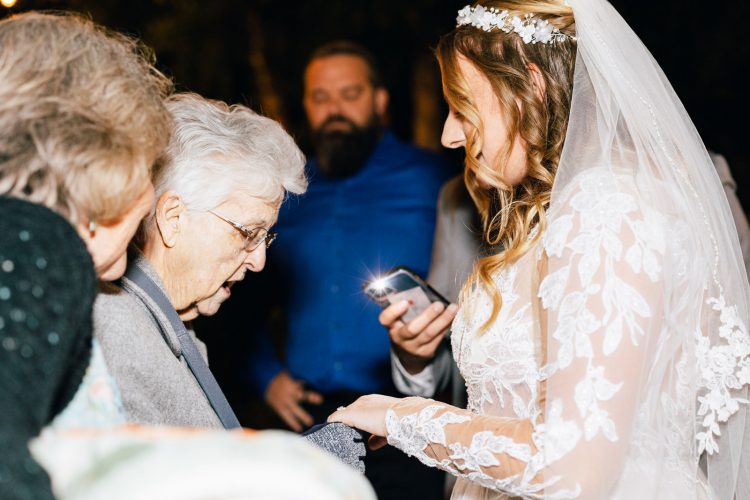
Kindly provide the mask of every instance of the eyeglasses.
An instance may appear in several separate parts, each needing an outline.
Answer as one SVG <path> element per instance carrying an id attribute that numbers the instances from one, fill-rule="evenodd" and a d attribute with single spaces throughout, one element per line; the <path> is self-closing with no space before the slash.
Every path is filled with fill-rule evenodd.
<path id="1" fill-rule="evenodd" d="M 264 228 L 249 228 L 235 221 L 226 218 L 210 210 L 208 212 L 227 223 L 239 231 L 244 236 L 244 250 L 247 252 L 253 252 L 261 243 L 265 242 L 266 248 L 270 247 L 277 236 L 277 232 L 270 232 Z"/>

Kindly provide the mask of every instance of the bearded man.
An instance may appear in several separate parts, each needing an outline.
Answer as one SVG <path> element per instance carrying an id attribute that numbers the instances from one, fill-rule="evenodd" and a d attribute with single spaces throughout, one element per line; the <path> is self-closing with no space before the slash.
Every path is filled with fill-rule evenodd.
<path id="1" fill-rule="evenodd" d="M 437 156 L 401 142 L 384 126 L 389 97 L 371 52 L 354 43 L 341 41 L 327 44 L 314 51 L 304 71 L 304 105 L 310 127 L 315 157 L 306 164 L 310 182 L 306 196 L 286 202 L 278 219 L 278 239 L 269 251 L 268 270 L 262 278 L 264 285 L 253 286 L 253 305 L 271 300 L 281 306 L 285 327 L 284 361 L 275 355 L 267 332 L 255 332 L 246 372 L 257 390 L 290 428 L 299 431 L 321 422 L 338 407 L 350 403 L 363 393 L 395 394 L 390 372 L 390 340 L 378 323 L 379 308 L 368 300 L 362 290 L 363 281 L 398 264 L 409 267 L 424 276 L 429 268 L 438 191 L 451 172 Z M 388 458 L 388 451 L 378 451 L 365 461 L 367 473 L 380 498 L 408 498 L 408 489 L 387 477 L 406 477 L 401 460 Z M 421 485 L 421 498 L 425 494 L 423 479 L 412 483 Z M 440 477 L 433 481 L 439 497 Z M 395 467 L 400 474 L 388 474 Z"/>

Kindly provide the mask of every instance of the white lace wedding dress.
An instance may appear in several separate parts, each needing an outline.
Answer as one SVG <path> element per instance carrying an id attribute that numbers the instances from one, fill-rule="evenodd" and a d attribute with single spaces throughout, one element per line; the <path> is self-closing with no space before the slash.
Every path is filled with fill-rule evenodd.
<path id="1" fill-rule="evenodd" d="M 703 449 L 716 453 L 718 425 L 735 412 L 739 403 L 730 390 L 750 382 L 750 345 L 745 327 L 722 297 L 706 297 L 706 288 L 690 285 L 710 278 L 710 265 L 695 258 L 700 255 L 681 215 L 687 212 L 679 200 L 649 200 L 640 195 L 635 175 L 608 169 L 590 169 L 577 176 L 556 199 L 545 230 L 529 252 L 495 278 L 503 300 L 501 313 L 486 333 L 478 333 L 491 311 L 491 298 L 478 286 L 465 298 L 453 326 L 453 352 L 470 394 L 468 411 L 423 398 L 406 398 L 389 410 L 386 423 L 389 443 L 426 463 L 459 476 L 452 498 L 590 498 L 675 499 L 712 498 L 712 493 L 697 463 Z M 709 315 L 721 315 L 723 344 L 711 346 L 699 327 Z M 669 185 L 661 191 L 669 196 Z"/>

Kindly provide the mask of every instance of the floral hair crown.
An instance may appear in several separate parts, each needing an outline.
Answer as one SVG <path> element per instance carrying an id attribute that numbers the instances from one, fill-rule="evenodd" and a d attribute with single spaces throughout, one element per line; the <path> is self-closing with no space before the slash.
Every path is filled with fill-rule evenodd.
<path id="1" fill-rule="evenodd" d="M 484 31 L 489 32 L 496 28 L 506 33 L 516 32 L 526 44 L 530 43 L 534 44 L 538 43 L 549 44 L 571 38 L 545 20 L 533 19 L 534 14 L 527 14 L 522 18 L 515 16 L 511 16 L 507 10 L 500 11 L 493 7 L 489 8 L 479 5 L 474 7 L 467 5 L 458 12 L 457 21 L 457 26 L 471 25 Z"/>

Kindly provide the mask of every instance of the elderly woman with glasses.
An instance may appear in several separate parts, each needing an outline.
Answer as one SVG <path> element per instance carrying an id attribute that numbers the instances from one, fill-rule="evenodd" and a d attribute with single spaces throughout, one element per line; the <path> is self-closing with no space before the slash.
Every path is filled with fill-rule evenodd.
<path id="1" fill-rule="evenodd" d="M 279 124 L 240 105 L 230 106 L 192 94 L 177 94 L 166 101 L 174 121 L 172 139 L 155 167 L 154 182 L 156 201 L 154 209 L 144 220 L 137 241 L 138 249 L 118 287 L 102 290 L 96 301 L 94 317 L 95 334 L 101 343 L 108 368 L 118 385 L 127 421 L 135 423 L 213 428 L 235 428 L 239 424 L 207 366 L 205 347 L 183 323 L 202 315 L 213 315 L 230 295 L 231 286 L 245 277 L 245 273 L 263 270 L 267 248 L 276 236 L 271 230 L 286 192 L 301 194 L 306 188 L 303 154 Z"/>

